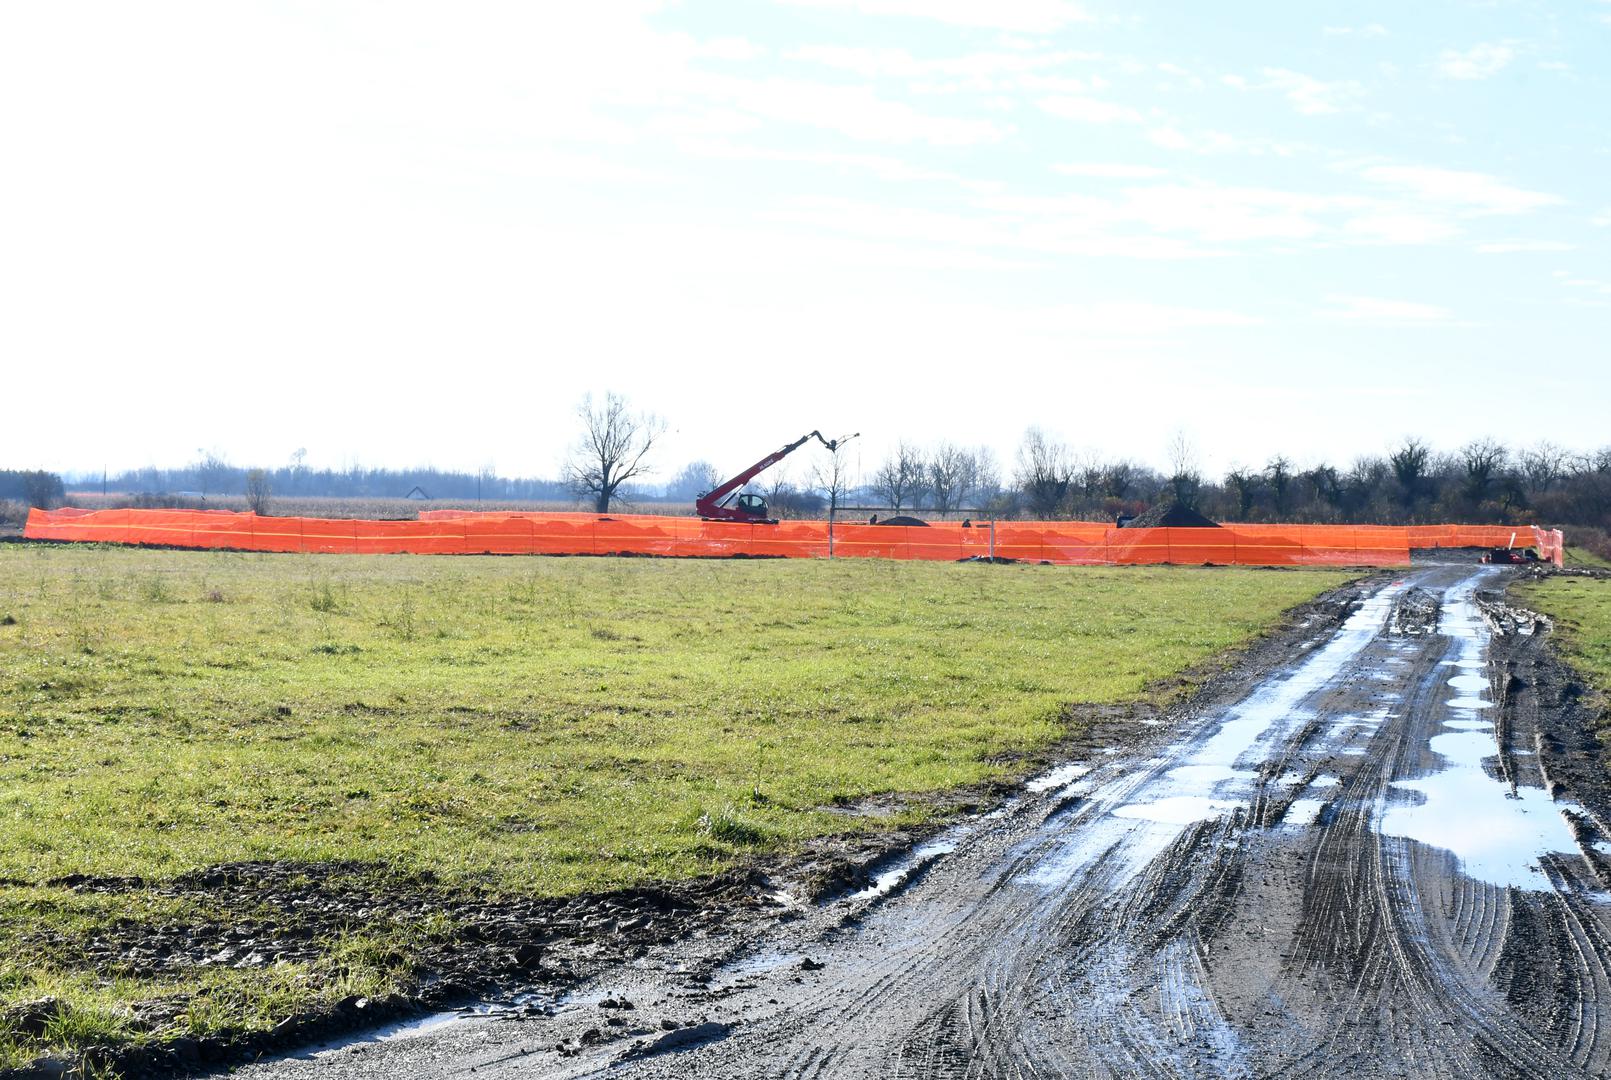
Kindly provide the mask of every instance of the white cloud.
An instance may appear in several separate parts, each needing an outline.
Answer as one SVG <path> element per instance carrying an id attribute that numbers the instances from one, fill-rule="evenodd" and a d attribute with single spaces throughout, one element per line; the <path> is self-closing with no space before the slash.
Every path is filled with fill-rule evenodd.
<path id="1" fill-rule="evenodd" d="M 1325 81 L 1291 70 L 1276 68 L 1264 68 L 1262 74 L 1267 81 L 1255 87 L 1274 89 L 1283 93 L 1298 112 L 1307 115 L 1331 114 L 1341 112 L 1366 93 L 1362 85 L 1352 81 Z"/>
<path id="2" fill-rule="evenodd" d="M 1562 203 L 1564 199 L 1554 194 L 1525 190 L 1480 173 L 1419 166 L 1373 166 L 1362 169 L 1361 176 L 1367 181 L 1400 190 L 1431 203 L 1472 214 L 1519 214 Z"/>
<path id="3" fill-rule="evenodd" d="M 984 52 L 944 58 L 920 58 L 903 49 L 824 45 L 807 45 L 790 52 L 788 58 L 812 62 L 869 77 L 913 78 L 945 75 L 981 78 L 1022 73 L 1061 65 L 1085 55 L 1066 52 Z"/>
<path id="4" fill-rule="evenodd" d="M 783 0 L 798 6 L 852 10 L 867 15 L 922 17 L 957 25 L 1022 33 L 1048 33 L 1076 23 L 1091 21 L 1091 16 L 1070 0 L 938 0 Z"/>
<path id="5" fill-rule="evenodd" d="M 1379 212 L 1365 213 L 1348 220 L 1343 227 L 1346 236 L 1361 242 L 1373 244 L 1419 246 L 1441 242 L 1460 236 L 1461 229 L 1443 218 L 1404 210 L 1385 208 Z"/>
<path id="6" fill-rule="evenodd" d="M 1036 103 L 1042 110 L 1057 116 L 1093 124 L 1128 123 L 1139 123 L 1144 118 L 1136 109 L 1095 98 L 1063 95 L 1040 98 Z"/>
<path id="7" fill-rule="evenodd" d="M 1592 224 L 1598 227 L 1611 227 L 1611 208 L 1607 208 L 1596 215 L 1590 220 Z"/>
<path id="8" fill-rule="evenodd" d="M 858 141 L 903 143 L 920 142 L 948 146 L 972 145 L 1000 141 L 1008 131 L 992 121 L 938 116 L 923 113 L 906 104 L 882 98 L 866 87 L 831 85 L 796 80 L 768 79 L 705 83 L 705 89 L 723 89 L 731 106 L 772 119 L 836 131 Z"/>
<path id="9" fill-rule="evenodd" d="M 1325 299 L 1329 307 L 1318 310 L 1322 317 L 1344 321 L 1392 325 L 1420 324 L 1425 325 L 1447 322 L 1452 318 L 1453 312 L 1441 306 L 1416 302 L 1341 294 L 1330 294 Z"/>
<path id="10" fill-rule="evenodd" d="M 1118 163 L 1066 163 L 1053 165 L 1053 170 L 1066 175 L 1118 179 L 1146 179 L 1159 177 L 1167 174 L 1168 170 L 1154 166 Z"/>
<path id="11" fill-rule="evenodd" d="M 1512 240 L 1481 243 L 1474 248 L 1478 253 L 1497 254 L 1537 252 L 1557 252 L 1574 250 L 1577 245 L 1559 241 L 1535 240 Z"/>
<path id="12" fill-rule="evenodd" d="M 1204 154 L 1244 153 L 1254 155 L 1290 156 L 1299 149 L 1296 145 L 1258 137 L 1249 138 L 1213 130 L 1183 131 L 1176 126 L 1165 125 L 1148 130 L 1147 137 L 1150 142 L 1165 149 L 1187 151 Z"/>
<path id="13" fill-rule="evenodd" d="M 1514 49 L 1509 45 L 1493 43 L 1480 43 L 1466 50 L 1445 50 L 1439 55 L 1438 70 L 1446 78 L 1461 80 L 1479 80 L 1491 77 L 1509 65 L 1515 55 Z"/>

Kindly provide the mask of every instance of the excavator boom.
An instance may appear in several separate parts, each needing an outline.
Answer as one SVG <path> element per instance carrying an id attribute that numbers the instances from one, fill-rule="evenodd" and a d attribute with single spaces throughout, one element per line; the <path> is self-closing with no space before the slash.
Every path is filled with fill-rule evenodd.
<path id="1" fill-rule="evenodd" d="M 696 500 L 696 511 L 703 519 L 733 521 L 749 523 L 776 523 L 767 517 L 764 501 L 754 496 L 744 496 L 738 505 L 729 505 L 730 499 L 742 488 L 759 474 L 782 460 L 814 437 L 831 451 L 855 435 L 850 435 L 834 440 L 825 439 L 818 431 L 814 430 L 773 452 Z"/>

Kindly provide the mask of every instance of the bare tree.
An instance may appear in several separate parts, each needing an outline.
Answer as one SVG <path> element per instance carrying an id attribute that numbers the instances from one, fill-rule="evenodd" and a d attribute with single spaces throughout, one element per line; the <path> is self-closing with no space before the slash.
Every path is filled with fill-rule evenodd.
<path id="1" fill-rule="evenodd" d="M 623 484 L 650 471 L 646 458 L 664 433 L 664 422 L 651 414 L 631 412 L 625 398 L 609 391 L 602 405 L 595 406 L 591 394 L 584 397 L 576 410 L 583 429 L 564 467 L 564 479 L 576 497 L 592 499 L 596 513 L 608 513 L 612 499 Z"/>
<path id="2" fill-rule="evenodd" d="M 1399 489 L 1399 496 L 1405 508 L 1410 511 L 1428 484 L 1432 452 L 1425 442 L 1413 437 L 1408 437 L 1397 447 L 1390 450 L 1388 460 Z"/>
<path id="3" fill-rule="evenodd" d="M 1168 444 L 1167 453 L 1171 470 L 1169 481 L 1176 501 L 1187 506 L 1193 506 L 1202 480 L 1198 468 L 1198 455 L 1196 447 L 1184 429 L 1177 429 Z"/>
<path id="4" fill-rule="evenodd" d="M 1491 438 L 1477 439 L 1461 447 L 1457 454 L 1465 475 L 1464 482 L 1465 494 L 1473 504 L 1479 504 L 1486 500 L 1504 468 L 1508 455 L 1507 447 Z"/>
<path id="5" fill-rule="evenodd" d="M 871 486 L 875 494 L 890 508 L 898 512 L 907 506 L 917 502 L 925 485 L 925 468 L 921 451 L 902 441 L 874 474 Z"/>
<path id="6" fill-rule="evenodd" d="M 1542 441 L 1521 454 L 1520 467 L 1528 492 L 1536 496 L 1546 494 L 1566 477 L 1569 470 L 1570 456 L 1566 450 L 1548 441 Z"/>
<path id="7" fill-rule="evenodd" d="M 1224 478 L 1225 487 L 1236 497 L 1237 511 L 1236 521 L 1247 522 L 1252 509 L 1256 500 L 1259 481 L 1259 474 L 1241 465 L 1233 465 Z"/>
<path id="8" fill-rule="evenodd" d="M 1135 479 L 1139 469 L 1133 462 L 1126 460 L 1118 460 L 1107 465 L 1103 471 L 1102 492 L 1106 498 L 1123 499 L 1129 495 L 1135 483 Z"/>
<path id="9" fill-rule="evenodd" d="M 960 507 L 970 487 L 976 467 L 972 454 L 950 442 L 941 442 L 929 455 L 926 463 L 927 487 L 935 511 L 943 515 Z"/>
<path id="10" fill-rule="evenodd" d="M 253 468 L 247 472 L 245 478 L 247 503 L 252 512 L 261 516 L 267 516 L 270 507 L 271 487 L 269 473 L 262 468 Z"/>
<path id="11" fill-rule="evenodd" d="M 1292 476 L 1292 462 L 1278 453 L 1266 464 L 1265 475 L 1270 487 L 1275 509 L 1278 516 L 1287 513 L 1287 495 Z"/>
<path id="12" fill-rule="evenodd" d="M 829 518 L 833 519 L 839 506 L 843 504 L 851 486 L 850 462 L 845 447 L 845 440 L 838 441 L 825 460 L 820 459 L 812 467 L 811 473 L 812 485 L 827 499 Z"/>
<path id="13" fill-rule="evenodd" d="M 720 484 L 723 478 L 715 466 L 705 460 L 695 460 L 686 465 L 667 486 L 666 494 L 670 497 L 687 501 L 691 501 L 710 491 Z"/>
<path id="14" fill-rule="evenodd" d="M 1062 508 L 1072 484 L 1072 473 L 1067 449 L 1063 444 L 1053 441 L 1038 427 L 1031 427 L 1026 432 L 1018 452 L 1017 481 L 1028 502 L 1031 513 L 1040 518 L 1053 518 Z"/>

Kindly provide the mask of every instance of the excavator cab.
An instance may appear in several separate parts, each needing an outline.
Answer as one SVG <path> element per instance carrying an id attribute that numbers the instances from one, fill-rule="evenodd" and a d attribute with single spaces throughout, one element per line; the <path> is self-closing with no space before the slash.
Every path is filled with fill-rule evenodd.
<path id="1" fill-rule="evenodd" d="M 758 494 L 744 493 L 737 496 L 736 503 L 736 508 L 740 513 L 750 517 L 759 518 L 767 518 L 768 507 L 764 497 Z"/>

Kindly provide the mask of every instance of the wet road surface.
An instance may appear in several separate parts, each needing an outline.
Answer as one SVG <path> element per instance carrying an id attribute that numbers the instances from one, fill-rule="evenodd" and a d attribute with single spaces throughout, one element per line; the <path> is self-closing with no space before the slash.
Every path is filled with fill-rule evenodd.
<path id="1" fill-rule="evenodd" d="M 262 1078 L 422 1076 L 800 1077 L 1579 1076 L 1611 1072 L 1611 910 L 1594 866 L 1592 814 L 1547 789 L 1540 734 L 1510 708 L 1516 688 L 1490 660 L 1495 628 L 1476 600 L 1504 571 L 1447 565 L 1418 568 L 1374 590 L 1342 625 L 1320 626 L 1291 663 L 1146 748 L 1048 774 L 1007 807 L 963 824 L 893 867 L 869 889 L 824 905 L 802 905 L 764 940 L 726 957 L 706 942 L 651 954 L 556 1001 L 533 999 L 494 1018 L 431 1022 L 254 1066 L 238 1074 Z"/>

